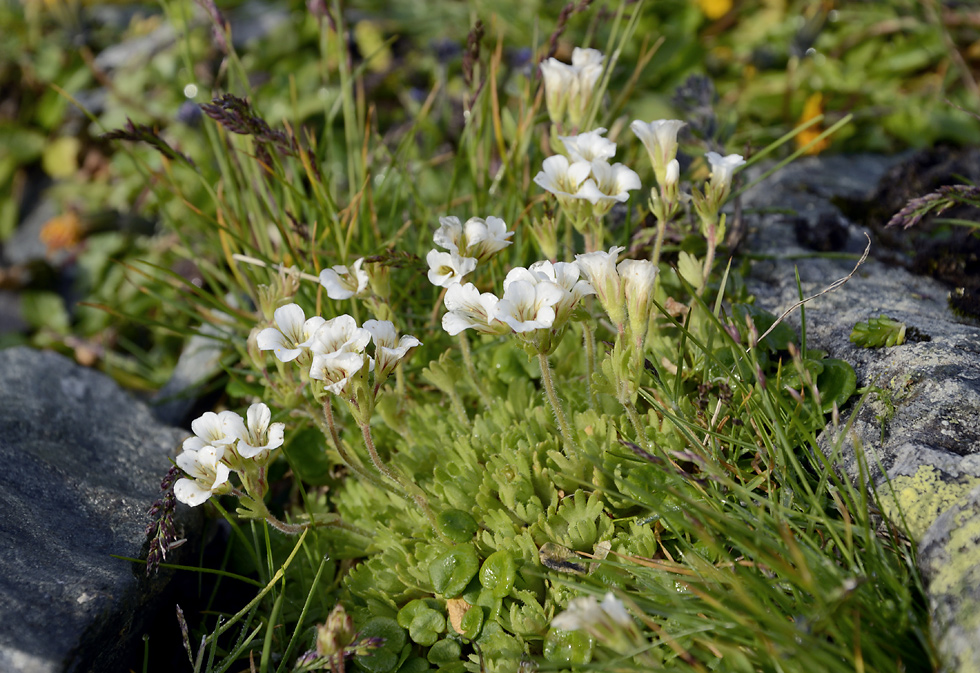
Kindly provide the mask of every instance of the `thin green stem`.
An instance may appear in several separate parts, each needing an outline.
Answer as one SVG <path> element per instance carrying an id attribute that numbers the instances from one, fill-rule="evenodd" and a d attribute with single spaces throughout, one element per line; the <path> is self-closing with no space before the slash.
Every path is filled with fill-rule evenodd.
<path id="1" fill-rule="evenodd" d="M 542 380 L 544 384 L 547 396 L 566 446 L 570 448 L 574 453 L 578 453 L 579 450 L 571 434 L 571 429 L 561 405 L 560 401 L 554 387 L 550 365 L 547 355 L 539 352 L 538 356 L 541 372 Z"/>
<path id="2" fill-rule="evenodd" d="M 583 339 L 585 348 L 586 362 L 586 384 L 590 408 L 594 410 L 598 407 L 592 380 L 595 369 L 595 358 L 596 346 L 594 332 L 591 326 L 587 322 L 583 322 Z"/>

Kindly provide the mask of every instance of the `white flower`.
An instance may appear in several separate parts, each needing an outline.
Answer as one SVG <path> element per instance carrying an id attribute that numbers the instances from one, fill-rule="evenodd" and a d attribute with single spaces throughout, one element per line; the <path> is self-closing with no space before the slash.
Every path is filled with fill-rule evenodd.
<path id="1" fill-rule="evenodd" d="M 485 219 L 481 218 L 470 218 L 463 226 L 463 232 L 466 243 L 466 252 L 475 257 L 478 261 L 486 259 L 513 243 L 509 239 L 515 233 L 507 230 L 507 226 L 503 219 L 494 216 L 490 216 Z"/>
<path id="2" fill-rule="evenodd" d="M 545 87 L 547 109 L 553 123 L 561 123 L 567 115 L 572 127 L 578 127 L 589 108 L 595 87 L 602 72 L 603 54 L 596 49 L 584 49 L 576 47 L 573 51 L 571 65 L 565 64 L 553 58 L 541 63 L 540 67 Z"/>
<path id="3" fill-rule="evenodd" d="M 463 232 L 463 228 L 458 218 L 454 216 L 439 217 L 440 226 L 433 235 L 433 240 L 435 244 L 457 254 L 462 244 Z"/>
<path id="4" fill-rule="evenodd" d="M 399 338 L 397 331 L 391 321 L 367 320 L 362 327 L 371 334 L 375 348 L 374 355 L 376 380 L 383 381 L 412 347 L 422 345 L 419 339 L 410 335 L 403 335 Z"/>
<path id="5" fill-rule="evenodd" d="M 602 160 L 596 160 L 591 163 L 592 177 L 583 184 L 579 192 L 580 196 L 586 199 L 596 207 L 595 211 L 602 215 L 609 210 L 615 202 L 625 202 L 629 197 L 628 191 L 638 189 L 641 185 L 639 177 L 636 173 L 621 163 L 611 165 Z"/>
<path id="6" fill-rule="evenodd" d="M 583 182 L 588 178 L 592 171 L 592 166 L 590 162 L 578 161 L 571 163 L 564 155 L 554 155 L 544 160 L 541 171 L 534 178 L 534 182 L 547 191 L 557 196 L 560 201 L 565 200 L 579 198 L 578 192 Z"/>
<path id="7" fill-rule="evenodd" d="M 219 413 L 206 412 L 190 424 L 195 436 L 186 439 L 182 445 L 184 451 L 197 451 L 208 445 L 223 447 L 235 441 L 235 436 L 229 434 L 229 422 L 236 418 L 241 419 L 235 412 L 226 410 Z"/>
<path id="8" fill-rule="evenodd" d="M 620 626 L 628 627 L 633 625 L 633 620 L 622 602 L 611 592 L 607 592 L 599 605 L 601 611 Z"/>
<path id="9" fill-rule="evenodd" d="M 207 445 L 196 451 L 186 451 L 177 456 L 176 463 L 190 478 L 184 478 L 178 479 L 174 486 L 174 495 L 181 502 L 193 507 L 203 504 L 215 491 L 228 482 L 230 475 L 230 467 L 220 462 L 224 448 Z"/>
<path id="10" fill-rule="evenodd" d="M 634 119 L 630 127 L 644 145 L 650 157 L 658 183 L 665 186 L 669 163 L 676 158 L 677 148 L 677 133 L 686 123 L 679 120 L 657 120 L 647 123 Z"/>
<path id="11" fill-rule="evenodd" d="M 673 159 L 667 163 L 664 179 L 664 186 L 669 188 L 675 186 L 679 180 L 679 169 L 680 171 L 679 162 L 675 159 Z"/>
<path id="12" fill-rule="evenodd" d="M 591 162 L 596 159 L 608 159 L 614 157 L 617 144 L 605 138 L 601 135 L 606 132 L 606 128 L 599 128 L 592 131 L 572 136 L 559 136 L 565 147 L 569 157 L 573 161 L 582 161 Z"/>
<path id="13" fill-rule="evenodd" d="M 426 258 L 430 268 L 427 275 L 430 282 L 434 285 L 447 288 L 454 284 L 458 284 L 461 278 L 476 269 L 477 262 L 475 258 L 461 256 L 455 252 L 442 252 L 434 249 L 429 251 Z"/>
<path id="14" fill-rule="evenodd" d="M 620 246 L 612 246 L 608 252 L 599 251 L 576 255 L 576 263 L 582 271 L 595 290 L 600 302 L 614 324 L 618 326 L 624 324 L 626 318 L 625 303 L 622 280 L 617 272 L 616 265 L 617 255 L 625 249 Z"/>
<path id="15" fill-rule="evenodd" d="M 495 318 L 499 298 L 491 292 L 480 294 L 473 283 L 452 285 L 448 290 L 444 299 L 444 303 L 449 312 L 443 316 L 442 325 L 446 332 L 454 336 L 466 329 L 472 328 L 481 333 L 488 334 L 502 334 L 510 331 L 509 326 Z"/>
<path id="16" fill-rule="evenodd" d="M 583 630 L 592 631 L 604 628 L 608 630 L 610 622 L 624 628 L 629 628 L 633 626 L 633 621 L 622 602 L 614 596 L 613 592 L 607 592 L 601 604 L 592 596 L 575 598 L 570 601 L 567 609 L 552 619 L 551 627 L 564 630 Z"/>
<path id="17" fill-rule="evenodd" d="M 273 350 L 276 358 L 283 362 L 289 362 L 300 356 L 304 349 L 308 348 L 315 332 L 325 321 L 322 317 L 314 316 L 307 320 L 303 309 L 298 305 L 294 303 L 280 307 L 274 311 L 274 321 L 277 327 L 269 327 L 259 332 L 256 338 L 256 342 L 260 350 Z"/>
<path id="18" fill-rule="evenodd" d="M 556 315 L 553 327 L 560 326 L 568 320 L 576 304 L 585 296 L 595 294 L 595 290 L 587 280 L 580 279 L 581 271 L 577 264 L 561 262 L 553 263 L 548 260 L 534 262 L 528 269 L 516 268 L 510 271 L 504 281 L 504 289 L 514 280 L 527 280 L 527 276 L 531 276 L 535 283 L 542 281 L 551 282 L 563 290 L 563 297 L 555 306 Z"/>
<path id="19" fill-rule="evenodd" d="M 631 328 L 634 336 L 641 345 L 647 331 L 652 300 L 652 294 L 658 269 L 650 260 L 639 260 L 625 259 L 618 264 L 617 269 L 622 282 Z"/>
<path id="20" fill-rule="evenodd" d="M 364 353 L 346 351 L 347 352 L 336 352 L 324 355 L 318 354 L 314 356 L 309 377 L 324 382 L 326 390 L 337 395 L 344 396 L 349 395 L 351 379 L 362 370 L 367 360 L 370 369 L 374 364 Z"/>
<path id="21" fill-rule="evenodd" d="M 570 94 L 577 76 L 577 71 L 572 67 L 554 58 L 550 58 L 539 65 L 545 88 L 547 109 L 550 117 L 555 124 L 564 119 Z"/>
<path id="22" fill-rule="evenodd" d="M 715 152 L 707 152 L 706 156 L 711 166 L 711 191 L 718 195 L 717 203 L 719 207 L 729 191 L 735 170 L 746 163 L 742 156 L 737 154 L 722 156 Z"/>
<path id="23" fill-rule="evenodd" d="M 583 49 L 577 47 L 573 49 L 572 64 L 576 71 L 576 76 L 569 96 L 568 117 L 572 126 L 577 127 L 582 123 L 591 103 L 596 85 L 602 73 L 603 54 L 595 49 Z"/>
<path id="24" fill-rule="evenodd" d="M 547 281 L 540 281 L 535 284 L 524 280 L 514 280 L 505 287 L 504 296 L 497 304 L 495 317 L 510 326 L 514 332 L 519 333 L 551 328 L 556 316 L 554 307 L 563 299 L 564 291 L 554 283 Z"/>
<path id="25" fill-rule="evenodd" d="M 310 347 L 314 355 L 328 355 L 343 352 L 363 352 L 371 338 L 370 332 L 357 326 L 354 318 L 347 314 L 343 314 L 325 322 L 316 332 Z"/>
<path id="26" fill-rule="evenodd" d="M 271 411 L 265 403 L 255 403 L 250 406 L 246 413 L 247 426 L 239 421 L 231 431 L 238 441 L 237 452 L 243 458 L 247 459 L 255 457 L 263 451 L 271 451 L 281 446 L 284 441 L 284 422 L 271 423 Z"/>
<path id="27" fill-rule="evenodd" d="M 361 269 L 364 259 L 360 258 L 350 267 L 340 265 L 327 269 L 322 270 L 320 274 L 320 283 L 326 289 L 328 297 L 335 300 L 343 300 L 362 294 L 369 285 L 369 276 L 367 272 Z"/>

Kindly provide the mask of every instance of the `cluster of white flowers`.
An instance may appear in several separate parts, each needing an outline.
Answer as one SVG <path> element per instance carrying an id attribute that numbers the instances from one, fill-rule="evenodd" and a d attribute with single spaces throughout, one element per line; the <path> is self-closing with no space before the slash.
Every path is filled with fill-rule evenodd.
<path id="1" fill-rule="evenodd" d="M 431 249 L 427 256 L 427 262 L 429 266 L 428 278 L 434 285 L 447 288 L 460 282 L 461 278 L 474 270 L 479 262 L 484 261 L 513 242 L 509 240 L 513 235 L 513 231 L 507 231 L 507 224 L 500 218 L 492 216 L 485 218 L 470 218 L 462 225 L 456 216 L 440 217 L 440 226 L 433 236 L 434 243 L 446 250 Z"/>
<path id="2" fill-rule="evenodd" d="M 416 337 L 408 335 L 399 336 L 391 321 L 368 320 L 359 328 L 354 318 L 346 314 L 327 320 L 317 316 L 307 319 L 301 307 L 293 303 L 276 309 L 274 316 L 275 327 L 264 328 L 255 339 L 260 350 L 271 350 L 281 362 L 297 361 L 303 364 L 310 363 L 309 378 L 323 382 L 325 391 L 344 397 L 349 396 L 352 379 L 367 367 L 367 371 L 374 371 L 376 387 L 381 385 L 411 348 L 422 344 Z M 367 353 L 367 348 L 372 342 L 374 346 L 373 356 Z"/>
<path id="3" fill-rule="evenodd" d="M 552 57 L 541 63 L 540 68 L 545 87 L 547 110 L 553 123 L 561 126 L 566 119 L 572 128 L 576 128 L 580 126 L 589 110 L 596 86 L 602 73 L 604 56 L 596 49 L 584 49 L 576 47 L 573 51 L 570 66 Z"/>
<path id="4" fill-rule="evenodd" d="M 554 155 L 543 162 L 542 171 L 535 176 L 534 182 L 557 197 L 561 205 L 570 215 L 573 221 L 581 219 L 576 202 L 589 201 L 593 216 L 601 216 L 607 213 L 615 203 L 628 201 L 630 191 L 640 188 L 640 178 L 633 170 L 620 163 L 610 164 L 608 160 L 616 154 L 616 144 L 604 137 L 605 128 L 600 128 L 573 136 L 559 136 L 568 155 Z"/>
<path id="5" fill-rule="evenodd" d="M 658 269 L 650 260 L 639 260 L 625 259 L 617 264 L 616 260 L 624 248 L 619 246 L 613 246 L 607 252 L 599 251 L 576 255 L 576 263 L 593 287 L 600 302 L 614 324 L 621 328 L 626 324 L 627 316 L 634 337 L 641 343 L 646 333 L 650 313 L 654 283 Z"/>
<path id="6" fill-rule="evenodd" d="M 272 453 L 284 443 L 284 423 L 271 423 L 271 412 L 266 404 L 256 403 L 248 408 L 245 419 L 233 411 L 207 412 L 192 422 L 193 436 L 183 442 L 181 454 L 176 457 L 176 464 L 189 476 L 176 481 L 173 492 L 179 501 L 191 506 L 198 506 L 215 494 L 228 490 L 231 471 L 241 472 L 247 469 L 246 460 L 263 464 L 267 463 Z"/>
<path id="7" fill-rule="evenodd" d="M 489 292 L 481 294 L 472 283 L 450 286 L 444 301 L 449 312 L 443 317 L 442 326 L 449 334 L 455 335 L 468 328 L 484 334 L 528 333 L 537 330 L 557 330 L 566 324 L 575 306 L 584 297 L 595 293 L 588 281 L 580 279 L 581 269 L 574 263 L 554 262 L 543 260 L 526 267 L 517 267 L 510 270 L 503 282 L 504 293 L 501 299 Z"/>

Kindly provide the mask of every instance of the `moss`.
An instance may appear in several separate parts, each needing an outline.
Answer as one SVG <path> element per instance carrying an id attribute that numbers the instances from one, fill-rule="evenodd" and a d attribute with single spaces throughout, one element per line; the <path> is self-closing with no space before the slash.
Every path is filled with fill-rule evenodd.
<path id="1" fill-rule="evenodd" d="M 962 497 L 980 483 L 980 479 L 971 477 L 948 483 L 943 480 L 939 471 L 934 466 L 926 465 L 919 468 L 913 476 L 899 476 L 891 479 L 891 487 L 896 498 L 885 496 L 881 504 L 885 514 L 894 521 L 900 521 L 903 513 L 911 535 L 915 540 L 920 540 L 928 528 L 940 515 L 948 510 Z"/>

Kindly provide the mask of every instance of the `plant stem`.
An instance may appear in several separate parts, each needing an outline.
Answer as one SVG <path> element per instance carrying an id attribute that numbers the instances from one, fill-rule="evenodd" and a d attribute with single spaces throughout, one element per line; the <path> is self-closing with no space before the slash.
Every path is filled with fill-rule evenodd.
<path id="1" fill-rule="evenodd" d="M 578 453 L 579 450 L 571 435 L 571 430 L 554 387 L 550 365 L 547 355 L 539 352 L 538 356 L 541 372 L 542 380 L 544 384 L 547 396 L 566 446 L 570 448 L 573 452 Z"/>
<path id="2" fill-rule="evenodd" d="M 393 482 L 404 488 L 404 485 L 395 473 L 382 462 L 374 444 L 372 435 L 369 423 L 365 422 L 360 425 L 364 442 L 371 458 L 372 462 L 379 472 Z"/>
<path id="3" fill-rule="evenodd" d="M 595 350 L 596 348 L 594 332 L 591 326 L 585 322 L 582 322 L 583 330 L 583 336 L 586 358 L 586 383 L 590 408 L 596 410 L 597 402 L 593 386 L 592 377 L 595 370 Z"/>
<path id="4" fill-rule="evenodd" d="M 637 436 L 638 443 L 645 448 L 648 444 L 645 433 L 642 430 L 640 417 L 634 403 L 628 399 L 622 403 Z"/>
<path id="5" fill-rule="evenodd" d="M 332 410 L 332 400 L 328 397 L 324 402 L 322 406 L 329 436 L 331 437 L 333 444 L 345 466 L 360 477 L 392 493 L 397 493 L 396 489 L 386 482 L 364 468 L 353 460 L 351 455 L 344 448 L 338 433 Z M 319 420 L 314 413 L 314 420 Z M 323 428 L 321 424 L 321 433 Z"/>
<path id="6" fill-rule="evenodd" d="M 488 409 L 492 408 L 492 402 L 488 395 L 480 384 L 477 375 L 476 369 L 472 359 L 472 355 L 467 336 L 464 332 L 460 332 L 458 339 L 465 367 L 472 383 L 485 407 Z"/>
<path id="7" fill-rule="evenodd" d="M 375 446 L 369 423 L 362 423 L 361 428 L 364 441 L 375 467 L 385 476 L 400 486 L 402 490 L 401 495 L 407 499 L 411 499 L 421 508 L 432 525 L 434 530 L 439 532 L 439 528 L 436 523 L 436 519 L 427 498 L 421 488 L 414 484 L 408 484 L 392 470 L 382 462 Z"/>

